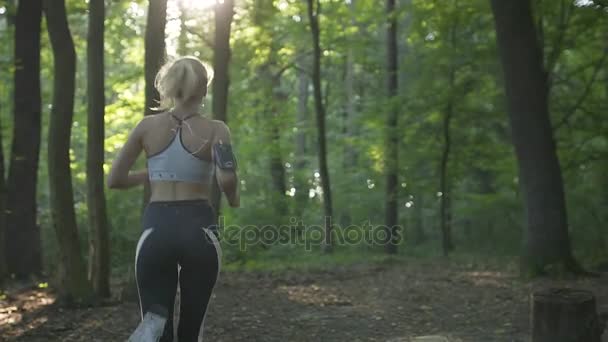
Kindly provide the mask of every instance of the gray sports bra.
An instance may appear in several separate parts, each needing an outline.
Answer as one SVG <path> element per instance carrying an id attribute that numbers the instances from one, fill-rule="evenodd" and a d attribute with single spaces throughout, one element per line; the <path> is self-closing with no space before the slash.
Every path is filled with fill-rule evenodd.
<path id="1" fill-rule="evenodd" d="M 215 166 L 212 162 L 204 160 L 196 156 L 188 150 L 183 144 L 181 133 L 182 122 L 196 115 L 191 115 L 181 119 L 171 114 L 172 117 L 178 121 L 177 131 L 169 144 L 161 151 L 148 157 L 147 163 L 149 178 L 152 181 L 179 181 L 203 184 L 210 184 L 214 175 Z"/>

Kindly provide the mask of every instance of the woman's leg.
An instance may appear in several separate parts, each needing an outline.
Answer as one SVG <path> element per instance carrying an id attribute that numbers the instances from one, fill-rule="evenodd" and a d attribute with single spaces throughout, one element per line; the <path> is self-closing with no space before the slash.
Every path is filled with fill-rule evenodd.
<path id="1" fill-rule="evenodd" d="M 188 245 L 184 245 L 179 279 L 181 295 L 180 316 L 178 330 L 178 342 L 197 342 L 203 335 L 204 320 L 213 290 L 219 276 L 221 261 L 221 248 L 215 234 L 205 229 L 193 229 Z"/>
<path id="2" fill-rule="evenodd" d="M 177 283 L 177 263 L 176 258 L 172 250 L 171 236 L 164 229 L 156 228 L 148 228 L 143 232 L 138 244 L 136 255 L 136 279 L 140 303 L 142 322 L 147 312 L 154 306 L 160 306 L 168 312 L 167 321 L 164 327 L 164 332 L 160 341 L 169 342 L 173 341 L 173 327 L 172 323 L 173 305 L 175 298 Z"/>

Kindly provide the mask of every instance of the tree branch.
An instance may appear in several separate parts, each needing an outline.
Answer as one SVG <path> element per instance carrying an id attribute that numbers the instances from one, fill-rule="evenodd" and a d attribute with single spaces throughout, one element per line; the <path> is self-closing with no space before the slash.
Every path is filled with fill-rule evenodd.
<path id="1" fill-rule="evenodd" d="M 577 111 L 581 106 L 586 99 L 590 92 L 592 86 L 595 82 L 600 71 L 608 55 L 608 48 L 605 48 L 602 58 L 598 62 L 592 75 L 592 76 L 585 86 L 584 90 L 575 103 L 572 107 L 564 116 L 553 128 L 554 132 L 560 128 L 567 123 L 570 119 Z"/>
<path id="2" fill-rule="evenodd" d="M 547 81 L 547 89 L 551 89 L 553 82 L 553 75 L 555 66 L 563 50 L 564 39 L 570 22 L 572 10 L 573 10 L 575 5 L 573 1 L 569 1 L 569 5 L 567 11 L 564 4 L 565 0 L 562 0 L 560 10 L 559 28 L 558 35 L 556 38 L 554 43 L 552 44 L 554 47 L 549 55 L 547 59 L 547 65 L 546 70 L 550 76 Z"/>
<path id="3" fill-rule="evenodd" d="M 213 49 L 216 47 L 215 46 L 214 42 L 209 39 L 199 32 L 187 26 L 185 26 L 186 29 L 188 33 L 193 35 L 201 39 L 209 48 Z"/>

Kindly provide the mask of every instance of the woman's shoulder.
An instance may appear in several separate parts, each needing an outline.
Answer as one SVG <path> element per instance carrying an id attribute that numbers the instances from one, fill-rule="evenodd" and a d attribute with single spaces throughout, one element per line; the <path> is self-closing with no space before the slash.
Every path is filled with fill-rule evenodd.
<path id="1" fill-rule="evenodd" d="M 212 119 L 211 122 L 213 126 L 214 131 L 216 140 L 219 140 L 230 141 L 230 130 L 228 126 L 224 121 Z"/>
<path id="2" fill-rule="evenodd" d="M 221 120 L 212 119 L 210 120 L 213 126 L 216 131 L 224 131 L 228 133 L 230 132 L 230 130 L 228 126 L 225 122 Z"/>
<path id="3" fill-rule="evenodd" d="M 159 119 L 167 117 L 168 113 L 169 112 L 160 112 L 155 114 L 147 115 L 143 116 L 139 123 L 144 125 L 148 124 L 148 125 L 153 123 L 159 120 Z"/>
<path id="4" fill-rule="evenodd" d="M 140 119 L 136 126 L 134 130 L 138 133 L 143 134 L 155 129 L 159 124 L 162 119 L 166 117 L 166 112 L 151 115 L 147 115 Z"/>

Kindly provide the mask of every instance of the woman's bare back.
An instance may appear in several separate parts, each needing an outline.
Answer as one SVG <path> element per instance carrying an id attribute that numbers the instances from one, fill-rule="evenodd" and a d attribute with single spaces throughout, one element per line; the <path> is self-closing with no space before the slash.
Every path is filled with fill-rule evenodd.
<path id="1" fill-rule="evenodd" d="M 162 113 L 146 118 L 146 129 L 142 137 L 142 142 L 146 157 L 151 157 L 163 151 L 170 144 L 174 137 L 180 139 L 176 135 L 178 131 L 179 123 L 178 119 L 174 118 L 171 114 L 178 118 L 188 118 L 181 123 L 181 140 L 186 150 L 198 158 L 211 163 L 212 159 L 211 151 L 219 126 L 217 121 L 211 120 L 200 115 L 191 116 L 191 114 L 181 113 Z M 209 185 L 196 183 L 173 181 L 152 181 L 151 186 L 151 196 L 150 201 L 168 201 L 175 200 L 208 199 L 211 190 Z"/>

